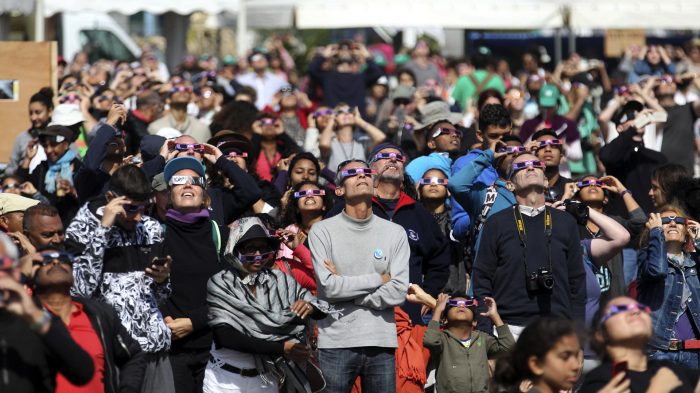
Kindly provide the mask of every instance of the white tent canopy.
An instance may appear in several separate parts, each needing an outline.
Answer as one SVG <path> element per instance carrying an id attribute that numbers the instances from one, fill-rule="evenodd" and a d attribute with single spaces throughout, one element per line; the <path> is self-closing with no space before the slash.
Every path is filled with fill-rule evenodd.
<path id="1" fill-rule="evenodd" d="M 226 11 L 235 13 L 238 9 L 238 0 L 207 0 L 203 1 L 185 0 L 119 0 L 115 1 L 101 0 L 44 0 L 45 6 L 44 12 L 47 17 L 59 12 L 84 11 L 111 12 L 117 12 L 126 15 L 130 15 L 138 12 L 145 11 L 160 14 L 168 12 L 173 12 L 182 15 L 187 15 L 197 11 L 216 14 Z"/>
<path id="2" fill-rule="evenodd" d="M 581 0 L 577 1 L 570 1 L 569 8 L 571 17 L 570 24 L 572 28 L 600 29 L 700 29 L 700 0 L 662 0 L 658 1 L 640 0 Z"/>

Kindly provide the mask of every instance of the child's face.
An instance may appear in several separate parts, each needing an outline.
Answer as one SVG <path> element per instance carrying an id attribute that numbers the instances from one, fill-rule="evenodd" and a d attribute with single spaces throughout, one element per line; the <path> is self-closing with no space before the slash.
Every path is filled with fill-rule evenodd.
<path id="1" fill-rule="evenodd" d="M 474 314 L 471 308 L 458 306 L 454 306 L 449 308 L 446 313 L 447 323 L 457 322 L 474 322 Z M 459 296 L 454 298 L 449 298 L 452 300 L 468 300 Z"/>
<path id="2" fill-rule="evenodd" d="M 423 185 L 419 185 L 419 192 L 421 200 L 430 199 L 435 200 L 439 200 L 443 201 L 447 199 L 448 193 L 447 185 L 431 184 L 427 184 Z M 422 178 L 427 178 L 436 177 L 442 179 L 447 179 L 447 177 L 441 170 L 433 169 L 433 170 L 426 171 Z"/>
<path id="3" fill-rule="evenodd" d="M 541 376 L 541 381 L 552 388 L 555 391 L 572 389 L 579 377 L 582 365 L 581 353 L 581 349 L 578 337 L 575 335 L 569 335 L 561 338 L 552 349 L 548 352 L 543 360 L 534 360 L 536 369 L 534 373 Z"/>

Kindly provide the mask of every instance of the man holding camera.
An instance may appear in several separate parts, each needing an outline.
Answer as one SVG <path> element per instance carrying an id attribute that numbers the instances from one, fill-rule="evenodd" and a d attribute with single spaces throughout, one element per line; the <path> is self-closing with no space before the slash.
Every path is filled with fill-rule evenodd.
<path id="1" fill-rule="evenodd" d="M 533 318 L 543 315 L 556 315 L 583 321 L 586 297 L 585 274 L 580 243 L 576 221 L 571 215 L 545 205 L 545 193 L 548 183 L 544 171 L 545 164 L 532 154 L 524 154 L 516 157 L 508 171 L 509 186 L 514 192 L 517 202 L 512 208 L 505 209 L 491 216 L 485 223 L 473 268 L 473 286 L 475 296 L 481 299 L 487 296 L 499 299 L 499 312 L 516 339 L 523 327 Z M 481 329 L 490 332 L 491 328 L 489 321 L 481 320 L 479 324 Z"/>

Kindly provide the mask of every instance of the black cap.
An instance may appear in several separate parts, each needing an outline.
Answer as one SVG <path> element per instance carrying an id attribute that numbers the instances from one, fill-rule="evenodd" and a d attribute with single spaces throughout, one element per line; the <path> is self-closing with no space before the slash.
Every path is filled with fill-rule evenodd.
<path id="1" fill-rule="evenodd" d="M 52 125 L 44 129 L 39 132 L 39 137 L 52 137 L 56 142 L 60 143 L 64 141 L 71 141 L 74 135 L 73 131 L 69 128 L 65 126 L 59 125 Z"/>
<path id="2" fill-rule="evenodd" d="M 260 225 L 253 225 L 236 243 L 236 249 L 245 242 L 255 239 L 265 239 L 268 243 L 272 250 L 275 251 L 279 248 L 279 241 L 276 237 L 272 237 L 264 227 Z"/>
<path id="3" fill-rule="evenodd" d="M 252 145 L 249 139 L 245 136 L 239 133 L 229 130 L 223 130 L 216 133 L 214 137 L 210 138 L 207 143 L 220 149 L 225 154 L 227 151 L 236 150 L 240 153 L 245 152 L 250 153 L 252 149 Z"/>

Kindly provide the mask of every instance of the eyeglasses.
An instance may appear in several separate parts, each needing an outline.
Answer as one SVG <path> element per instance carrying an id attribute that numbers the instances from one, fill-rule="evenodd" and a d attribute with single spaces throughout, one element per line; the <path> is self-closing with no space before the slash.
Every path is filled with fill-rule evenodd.
<path id="1" fill-rule="evenodd" d="M 183 152 L 191 150 L 198 152 L 204 152 L 204 145 L 202 144 L 184 144 L 178 143 L 177 145 L 176 143 L 174 149 Z"/>
<path id="2" fill-rule="evenodd" d="M 405 156 L 399 153 L 395 153 L 391 152 L 393 153 L 377 153 L 373 158 L 371 162 L 373 162 L 384 159 L 390 159 L 402 162 L 405 162 L 406 159 Z"/>
<path id="3" fill-rule="evenodd" d="M 241 152 L 231 151 L 226 154 L 229 157 L 237 157 L 246 158 L 248 157 L 248 153 L 246 152 Z"/>
<path id="4" fill-rule="evenodd" d="M 284 95 L 290 95 L 294 93 L 294 88 L 290 86 L 287 86 L 283 87 L 278 91 Z"/>
<path id="5" fill-rule="evenodd" d="M 352 158 L 341 162 L 337 167 L 336 172 L 339 172 L 341 169 L 342 168 L 349 164 L 353 162 L 356 162 L 364 164 L 367 167 L 369 167 L 369 165 L 366 161 L 359 159 Z"/>
<path id="6" fill-rule="evenodd" d="M 21 187 L 22 186 L 18 183 L 11 183 L 13 184 L 8 184 L 2 187 L 2 191 L 5 192 L 9 191 L 7 190 L 20 189 Z"/>
<path id="7" fill-rule="evenodd" d="M 498 153 L 507 153 L 508 155 L 524 153 L 528 150 L 523 146 L 506 146 L 504 147 L 499 147 L 497 150 Z"/>
<path id="8" fill-rule="evenodd" d="M 303 197 L 320 196 L 324 196 L 325 194 L 325 190 L 321 189 L 311 189 L 307 190 L 294 192 L 293 196 L 294 196 L 295 199 L 299 199 Z"/>
<path id="9" fill-rule="evenodd" d="M 670 84 L 674 83 L 674 79 L 672 76 L 668 75 L 664 75 L 659 78 L 659 80 L 661 83 Z"/>
<path id="10" fill-rule="evenodd" d="M 272 251 L 265 252 L 257 255 L 249 255 L 252 254 L 248 252 L 244 253 L 243 251 L 239 253 L 239 260 L 244 263 L 251 263 L 271 260 L 275 253 L 276 252 Z M 255 250 L 251 252 L 253 253 L 260 250 Z"/>
<path id="11" fill-rule="evenodd" d="M 34 261 L 33 264 L 34 265 L 46 266 L 50 264 L 55 260 L 57 260 L 61 263 L 69 265 L 73 265 L 73 255 L 65 252 L 42 252 L 40 254 L 43 260 L 39 261 Z"/>
<path id="12" fill-rule="evenodd" d="M 186 93 L 192 92 L 192 88 L 188 86 L 175 86 L 171 88 L 170 87 L 169 93 L 174 94 L 172 93 L 184 92 L 188 92 Z"/>
<path id="13" fill-rule="evenodd" d="M 149 204 L 150 203 L 143 203 L 141 204 L 126 204 L 122 205 L 122 207 L 125 211 L 127 214 L 143 213 Z M 113 190 L 108 191 L 115 196 L 113 197 L 125 196 Z"/>
<path id="14" fill-rule="evenodd" d="M 119 97 L 115 96 L 101 95 L 95 98 L 98 100 L 96 101 L 101 102 L 111 100 L 117 102 L 119 101 Z"/>
<path id="15" fill-rule="evenodd" d="M 435 177 L 429 177 L 427 178 L 423 178 L 419 179 L 419 184 L 424 185 L 447 185 L 448 183 L 448 179 L 441 178 Z"/>
<path id="16" fill-rule="evenodd" d="M 514 171 L 518 171 L 527 168 L 535 169 L 533 168 L 545 168 L 545 164 L 539 160 L 529 160 L 527 161 L 520 162 L 514 163 L 512 165 L 512 169 L 513 167 Z"/>
<path id="17" fill-rule="evenodd" d="M 621 87 L 616 87 L 614 90 L 615 94 L 626 96 L 631 94 L 631 93 L 630 89 L 626 86 L 619 86 Z"/>
<path id="18" fill-rule="evenodd" d="M 594 179 L 590 180 L 582 180 L 577 182 L 577 187 L 581 188 L 586 187 L 592 186 L 596 186 L 600 187 L 604 185 L 604 182 L 598 179 Z"/>
<path id="19" fill-rule="evenodd" d="M 667 217 L 663 217 L 661 218 L 661 222 L 663 225 L 670 224 L 672 221 L 679 225 L 687 225 L 687 218 L 683 217 L 671 216 Z"/>
<path id="20" fill-rule="evenodd" d="M 648 314 L 652 313 L 650 307 L 639 303 L 632 303 L 634 304 L 611 305 L 600 321 L 600 325 L 604 324 L 607 320 L 618 314 L 625 312 L 634 311 L 639 311 Z"/>
<path id="21" fill-rule="evenodd" d="M 213 93 L 212 92 L 211 90 L 206 90 L 202 92 L 201 92 L 200 96 L 203 98 L 207 98 L 211 97 Z"/>
<path id="22" fill-rule="evenodd" d="M 561 140 L 557 139 L 547 139 L 549 140 L 544 140 L 539 142 L 539 144 L 537 148 L 538 150 L 549 146 L 561 148 L 562 144 Z"/>
<path id="23" fill-rule="evenodd" d="M 169 183 L 170 186 L 177 185 L 183 185 L 188 183 L 195 186 L 199 186 L 203 188 L 206 186 L 206 180 L 204 177 L 192 176 L 172 176 Z"/>
<path id="24" fill-rule="evenodd" d="M 59 103 L 63 104 L 64 103 L 79 103 L 81 100 L 81 96 L 75 93 L 69 93 L 59 98 Z"/>
<path id="25" fill-rule="evenodd" d="M 317 118 L 321 116 L 326 116 L 331 115 L 334 113 L 332 109 L 324 109 L 326 110 L 321 110 L 313 112 L 313 117 L 316 118 Z"/>
<path id="26" fill-rule="evenodd" d="M 353 177 L 361 174 L 370 177 L 376 173 L 369 168 L 351 168 L 353 169 L 342 170 L 339 175 L 336 184 L 341 184 L 345 179 L 349 177 Z"/>
<path id="27" fill-rule="evenodd" d="M 260 123 L 263 125 L 272 125 L 275 123 L 275 119 L 269 118 L 264 118 L 260 120 Z"/>
<path id="28" fill-rule="evenodd" d="M 341 115 L 342 115 L 355 114 L 349 110 L 351 109 L 339 109 L 334 112 L 336 116 Z"/>
<path id="29" fill-rule="evenodd" d="M 471 299 L 462 300 L 458 300 L 448 299 L 447 304 L 448 306 L 453 307 L 474 307 L 478 306 L 478 300 L 473 298 L 469 298 Z"/>
<path id="30" fill-rule="evenodd" d="M 443 128 L 441 127 L 434 131 L 432 135 L 432 138 L 436 138 L 440 136 L 441 135 L 456 135 L 458 138 L 462 138 L 463 134 L 462 131 L 458 130 L 454 128 Z"/>

